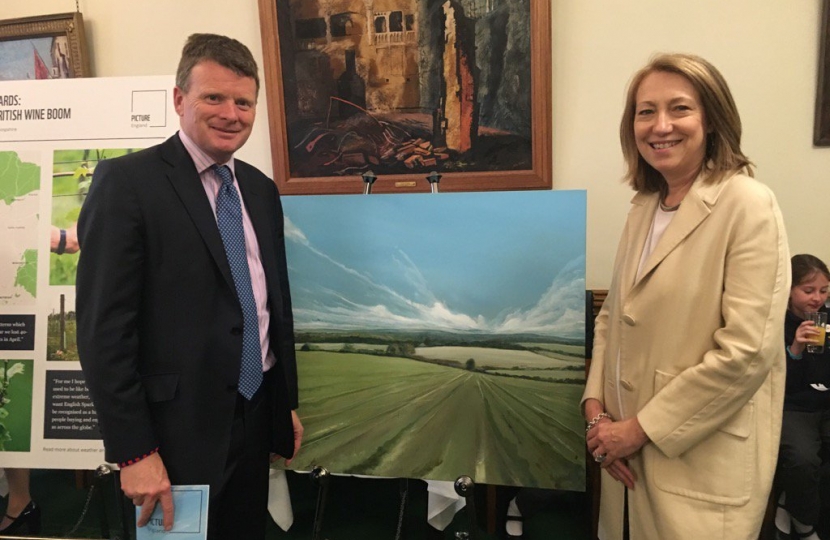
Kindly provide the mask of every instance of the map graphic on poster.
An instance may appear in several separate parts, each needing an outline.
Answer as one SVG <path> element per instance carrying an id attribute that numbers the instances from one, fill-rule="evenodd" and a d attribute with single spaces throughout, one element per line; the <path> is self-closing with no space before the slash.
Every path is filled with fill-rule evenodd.
<path id="1" fill-rule="evenodd" d="M 0 262 L 0 305 L 33 305 L 37 297 L 37 266 L 38 258 L 37 247 L 40 183 L 40 166 L 36 163 L 24 161 L 18 153 L 13 151 L 0 151 L 0 228 L 6 253 L 10 254 L 9 258 L 4 257 Z"/>

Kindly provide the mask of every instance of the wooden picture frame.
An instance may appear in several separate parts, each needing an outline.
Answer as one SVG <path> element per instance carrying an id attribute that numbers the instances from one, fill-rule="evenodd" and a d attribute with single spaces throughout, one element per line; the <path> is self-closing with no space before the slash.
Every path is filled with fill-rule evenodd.
<path id="1" fill-rule="evenodd" d="M 10 49 L 0 55 L 0 79 L 15 80 L 30 78 L 74 78 L 91 76 L 82 14 L 78 12 L 21 18 L 0 20 L 0 53 L 5 48 Z M 30 44 L 34 52 L 29 56 L 32 62 L 32 71 L 16 67 L 14 55 L 9 52 L 18 42 L 22 48 L 27 48 Z M 44 39 L 51 39 L 51 54 L 42 53 L 34 43 Z M 31 52 L 25 51 L 27 55 Z"/>
<path id="2" fill-rule="evenodd" d="M 274 178 L 282 194 L 355 193 L 364 192 L 363 174 L 370 170 L 378 176 L 371 192 L 430 192 L 429 173 L 441 175 L 440 191 L 477 191 L 551 188 L 551 37 L 549 0 L 525 0 L 497 5 L 491 0 L 398 0 L 375 11 L 374 0 L 349 0 L 335 4 L 321 0 L 259 0 L 265 88 L 269 117 Z"/>
<path id="3" fill-rule="evenodd" d="M 815 117 L 814 146 L 830 146 L 830 0 L 824 0 L 823 15 L 820 30 L 820 39 L 821 43 L 819 60 L 817 95 Z"/>

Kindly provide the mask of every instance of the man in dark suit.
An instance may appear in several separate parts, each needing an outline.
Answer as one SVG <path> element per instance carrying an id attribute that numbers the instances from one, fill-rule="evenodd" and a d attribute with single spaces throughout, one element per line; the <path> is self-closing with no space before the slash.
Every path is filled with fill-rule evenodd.
<path id="1" fill-rule="evenodd" d="M 182 129 L 164 143 L 137 153 L 99 163 L 78 223 L 81 252 L 77 276 L 77 335 L 81 364 L 97 411 L 108 461 L 120 463 L 122 491 L 142 510 L 137 525 L 144 526 L 157 502 L 162 506 L 166 529 L 174 523 L 170 484 L 210 484 L 209 539 L 262 539 L 265 534 L 269 463 L 279 455 L 290 459 L 299 447 L 303 430 L 297 414 L 297 387 L 292 314 L 284 246 L 282 211 L 276 186 L 262 172 L 232 156 L 250 137 L 259 87 L 256 62 L 245 45 L 224 36 L 196 34 L 187 39 L 177 73 L 174 101 Z"/>

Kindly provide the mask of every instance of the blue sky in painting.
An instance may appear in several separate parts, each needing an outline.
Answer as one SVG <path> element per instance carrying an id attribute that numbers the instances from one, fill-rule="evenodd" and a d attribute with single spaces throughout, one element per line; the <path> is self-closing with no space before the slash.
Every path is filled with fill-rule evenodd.
<path id="1" fill-rule="evenodd" d="M 435 329 L 464 332 L 511 333 L 529 332 L 560 337 L 581 337 L 584 333 L 585 218 L 586 202 L 584 191 L 530 191 L 518 192 L 319 196 L 282 197 L 286 216 L 286 245 L 297 329 Z"/>
<path id="2" fill-rule="evenodd" d="M 52 37 L 42 37 L 44 38 L 25 39 L 0 42 L 0 76 L 0 80 L 12 80 L 35 79 L 33 49 L 36 48 L 47 67 L 52 68 L 51 53 Z"/>

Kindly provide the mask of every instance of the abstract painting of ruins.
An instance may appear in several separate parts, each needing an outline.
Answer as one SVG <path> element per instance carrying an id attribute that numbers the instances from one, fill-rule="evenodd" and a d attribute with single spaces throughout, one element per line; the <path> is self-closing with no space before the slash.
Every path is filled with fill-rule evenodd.
<path id="1" fill-rule="evenodd" d="M 434 171 L 443 174 L 442 190 L 550 188 L 549 137 L 549 7 L 541 0 L 260 0 L 267 92 L 274 150 L 274 174 L 284 193 L 353 192 L 361 190 L 361 175 L 370 170 L 378 176 L 378 189 L 428 190 L 425 176 Z"/>

